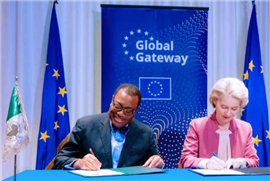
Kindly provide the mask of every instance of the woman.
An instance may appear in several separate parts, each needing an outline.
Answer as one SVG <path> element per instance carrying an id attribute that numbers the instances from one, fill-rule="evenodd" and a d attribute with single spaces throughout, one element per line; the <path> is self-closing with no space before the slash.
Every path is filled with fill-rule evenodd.
<path id="1" fill-rule="evenodd" d="M 181 165 L 185 168 L 189 168 L 194 167 L 198 168 L 213 169 L 217 170 L 227 168 L 235 168 L 258 167 L 259 163 L 259 159 L 256 153 L 257 152 L 254 147 L 252 135 L 252 129 L 250 124 L 241 120 L 234 118 L 239 111 L 248 104 L 248 91 L 243 82 L 235 78 L 222 78 L 214 86 L 210 95 L 209 100 L 212 105 L 216 110 L 211 116 L 196 119 L 191 121 L 182 152 L 181 159 L 179 165 Z"/>

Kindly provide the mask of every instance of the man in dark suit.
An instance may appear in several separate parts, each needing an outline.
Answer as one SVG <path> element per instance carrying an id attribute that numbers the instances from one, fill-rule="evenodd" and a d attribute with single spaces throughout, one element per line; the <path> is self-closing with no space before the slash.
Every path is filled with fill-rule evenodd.
<path id="1" fill-rule="evenodd" d="M 101 168 L 114 168 L 141 165 L 144 167 L 150 167 L 161 168 L 164 164 L 163 160 L 158 154 L 158 153 L 154 138 L 153 133 L 149 127 L 133 118 L 141 102 L 141 94 L 136 86 L 129 84 L 124 84 L 119 86 L 114 95 L 111 102 L 109 112 L 101 114 L 86 116 L 78 120 L 72 131 L 69 141 L 64 146 L 55 159 L 54 166 L 55 169 L 73 169 L 94 170 L 98 170 Z"/>

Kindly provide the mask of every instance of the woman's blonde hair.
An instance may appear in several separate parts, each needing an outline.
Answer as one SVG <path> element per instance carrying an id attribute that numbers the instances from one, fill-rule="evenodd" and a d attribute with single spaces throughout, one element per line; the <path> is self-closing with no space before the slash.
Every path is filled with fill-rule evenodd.
<path id="1" fill-rule="evenodd" d="M 229 77 L 227 78 L 223 78 L 217 81 L 213 87 L 211 93 L 209 97 L 209 100 L 213 107 L 216 108 L 216 106 L 214 102 L 220 98 L 220 96 L 224 95 L 225 94 L 230 96 L 240 101 L 240 107 L 242 108 L 246 106 L 248 102 L 248 90 L 242 81 L 241 81 L 238 79 Z"/>

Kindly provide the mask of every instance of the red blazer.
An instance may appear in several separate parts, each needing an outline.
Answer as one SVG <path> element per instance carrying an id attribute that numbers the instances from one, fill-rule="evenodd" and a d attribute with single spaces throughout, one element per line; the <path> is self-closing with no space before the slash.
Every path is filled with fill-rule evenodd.
<path id="1" fill-rule="evenodd" d="M 201 160 L 207 158 L 212 158 L 213 154 L 218 152 L 219 134 L 215 131 L 219 129 L 215 113 L 210 116 L 196 119 L 191 121 L 187 135 L 185 141 L 183 148 L 179 165 L 185 168 L 197 167 Z M 231 158 L 245 158 L 245 159 L 249 167 L 258 167 L 259 163 L 259 159 L 256 153 L 257 152 L 254 146 L 252 135 L 252 129 L 250 124 L 235 118 L 230 122 L 229 130 L 233 133 L 230 134 L 231 154 Z"/>

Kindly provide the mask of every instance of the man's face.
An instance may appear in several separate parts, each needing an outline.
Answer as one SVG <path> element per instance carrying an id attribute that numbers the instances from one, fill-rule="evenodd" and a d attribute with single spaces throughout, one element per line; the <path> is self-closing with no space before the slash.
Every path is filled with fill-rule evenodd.
<path id="1" fill-rule="evenodd" d="M 117 128 L 121 128 L 130 123 L 131 121 L 132 123 L 133 118 L 138 107 L 138 103 L 139 99 L 138 96 L 133 96 L 126 94 L 126 92 L 122 89 L 121 88 L 115 96 L 114 96 L 110 105 L 109 114 L 111 120 L 113 125 Z"/>

